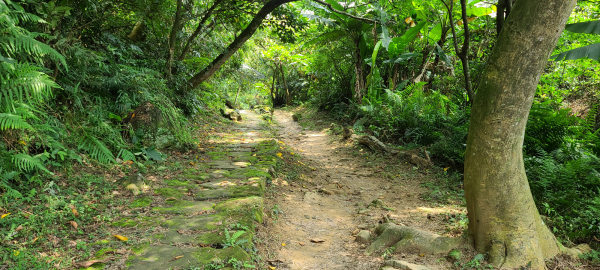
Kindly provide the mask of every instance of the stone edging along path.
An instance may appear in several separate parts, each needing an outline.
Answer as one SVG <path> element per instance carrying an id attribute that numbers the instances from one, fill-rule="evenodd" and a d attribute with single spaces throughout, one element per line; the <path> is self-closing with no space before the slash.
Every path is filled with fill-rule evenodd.
<path id="1" fill-rule="evenodd" d="M 260 126 L 262 116 L 243 110 L 243 122 L 236 124 L 232 132 L 222 138 L 223 144 L 207 151 L 210 161 L 201 163 L 172 179 L 147 183 L 154 192 L 149 191 L 150 195 L 140 195 L 132 204 L 130 208 L 153 205 L 144 217 L 125 217 L 111 224 L 115 234 L 125 234 L 132 229 L 148 228 L 151 233 L 131 249 L 129 256 L 122 266 L 126 269 L 137 270 L 154 270 L 199 268 L 210 264 L 217 265 L 234 265 L 253 264 L 251 255 L 254 250 L 252 241 L 256 226 L 263 221 L 263 196 L 267 180 L 272 179 L 269 170 L 276 166 L 276 151 L 278 147 L 267 129 Z M 102 254 L 97 254 L 97 258 L 102 258 Z"/>

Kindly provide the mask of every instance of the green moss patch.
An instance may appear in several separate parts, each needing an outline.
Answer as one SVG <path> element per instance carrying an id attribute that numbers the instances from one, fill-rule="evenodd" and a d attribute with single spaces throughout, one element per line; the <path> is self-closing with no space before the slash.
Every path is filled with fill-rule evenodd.
<path id="1" fill-rule="evenodd" d="M 223 225 L 222 222 L 225 218 L 221 215 L 208 215 L 210 216 L 205 216 L 193 218 L 174 218 L 164 221 L 161 226 L 172 229 L 177 230 L 199 230 L 208 231 L 216 229 L 221 225 Z"/>
<path id="2" fill-rule="evenodd" d="M 165 188 L 161 188 L 154 191 L 160 195 L 169 198 L 169 197 L 180 198 L 186 193 L 187 193 L 187 189 L 181 189 Z"/>
<path id="3" fill-rule="evenodd" d="M 222 202 L 218 204 L 213 208 L 219 212 L 243 216 L 253 219 L 261 223 L 263 219 L 263 206 L 264 206 L 262 197 L 253 196 L 253 197 L 240 198 L 232 199 Z"/>
<path id="4" fill-rule="evenodd" d="M 151 210 L 161 213 L 192 213 L 206 211 L 211 210 L 215 204 L 211 202 L 197 202 L 178 200 L 173 201 L 169 201 L 165 203 L 170 207 L 156 207 Z"/>
<path id="5" fill-rule="evenodd" d="M 140 218 L 135 219 L 127 218 L 123 218 L 119 220 L 112 223 L 111 224 L 112 226 L 119 227 L 139 227 L 144 228 L 142 227 L 158 226 L 162 218 L 163 217 L 142 217 Z"/>
<path id="6" fill-rule="evenodd" d="M 153 199 L 149 197 L 142 197 L 144 198 L 140 198 L 133 201 L 130 205 L 131 208 L 137 208 L 150 206 L 150 205 L 153 201 Z"/>

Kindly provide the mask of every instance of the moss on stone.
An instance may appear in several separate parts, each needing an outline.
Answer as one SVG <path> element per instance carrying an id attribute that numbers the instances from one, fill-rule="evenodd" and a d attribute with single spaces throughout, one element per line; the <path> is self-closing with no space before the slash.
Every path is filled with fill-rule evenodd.
<path id="1" fill-rule="evenodd" d="M 262 197 L 253 196 L 251 197 L 231 199 L 218 204 L 214 207 L 218 212 L 236 215 L 243 216 L 250 218 L 259 222 L 262 222 L 263 218 L 263 206 L 264 206 Z"/>
<path id="2" fill-rule="evenodd" d="M 131 208 L 137 208 L 150 206 L 150 205 L 153 201 L 153 199 L 149 197 L 143 197 L 133 201 L 130 205 Z"/>
<path id="3" fill-rule="evenodd" d="M 223 249 L 202 248 L 194 252 L 194 256 L 199 260 L 200 265 L 210 264 L 213 260 L 218 259 L 225 261 L 227 261 L 231 258 L 234 258 L 239 261 L 250 261 L 250 256 L 239 246 L 233 246 L 235 247 L 230 247 Z"/>
<path id="4" fill-rule="evenodd" d="M 145 244 L 141 244 L 133 246 L 131 249 L 134 254 L 138 255 L 142 254 L 145 250 L 147 250 L 150 245 L 149 243 L 143 243 Z"/>
<path id="5" fill-rule="evenodd" d="M 160 195 L 163 196 L 169 198 L 167 197 L 181 198 L 187 191 L 187 189 L 181 189 L 165 188 L 161 188 L 154 191 Z"/>
<path id="6" fill-rule="evenodd" d="M 157 226 L 160 221 L 161 217 L 142 217 L 138 219 L 123 218 L 118 221 L 111 223 L 112 226 L 119 227 L 144 227 Z"/>
<path id="7" fill-rule="evenodd" d="M 191 183 L 178 180 L 168 180 L 170 181 L 166 181 L 167 185 L 169 186 L 186 187 L 190 186 L 190 184 Z"/>
<path id="8" fill-rule="evenodd" d="M 156 207 L 151 210 L 161 213 L 192 213 L 211 210 L 215 203 L 207 202 L 196 202 L 180 200 L 176 200 L 172 201 L 168 201 L 165 203 L 171 207 Z"/>
<path id="9" fill-rule="evenodd" d="M 272 180 L 272 177 L 268 172 L 260 170 L 254 169 L 247 169 L 244 174 L 245 176 L 250 178 L 253 177 L 265 177 L 265 179 Z"/>

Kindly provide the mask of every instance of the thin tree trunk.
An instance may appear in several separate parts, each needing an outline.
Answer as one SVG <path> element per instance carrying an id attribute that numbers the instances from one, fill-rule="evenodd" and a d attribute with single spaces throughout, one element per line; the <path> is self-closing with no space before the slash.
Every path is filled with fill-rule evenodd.
<path id="1" fill-rule="evenodd" d="M 271 0 L 265 4 L 245 29 L 234 40 L 225 50 L 225 51 L 218 56 L 206 67 L 200 72 L 191 78 L 188 82 L 191 89 L 195 88 L 214 74 L 232 55 L 236 53 L 247 40 L 254 34 L 268 14 L 276 8 L 286 3 L 297 1 L 298 0 Z"/>
<path id="2" fill-rule="evenodd" d="M 289 89 L 286 81 L 285 74 L 283 67 L 283 64 L 280 64 L 280 71 L 282 76 L 283 84 L 284 88 L 286 92 L 286 105 L 290 105 L 291 99 Z"/>
<path id="3" fill-rule="evenodd" d="M 461 60 L 465 82 L 465 89 L 467 93 L 469 99 L 469 103 L 472 104 L 475 98 L 475 95 L 473 91 L 471 81 L 469 68 L 468 61 L 468 55 L 469 43 L 470 35 L 468 25 L 468 18 L 466 12 L 466 0 L 461 0 L 461 4 L 462 18 L 465 34 L 464 35 L 464 41 L 461 49 L 459 51 L 456 31 L 454 26 L 453 17 L 453 1 L 451 0 L 449 6 L 445 1 L 441 1 L 446 7 L 449 13 L 450 26 L 453 34 L 453 42 L 455 49 L 457 55 Z"/>
<path id="4" fill-rule="evenodd" d="M 356 57 L 355 66 L 355 77 L 356 75 L 355 84 L 355 90 L 354 97 L 357 104 L 361 104 L 364 93 L 365 85 L 363 78 L 363 63 L 360 51 L 360 36 L 355 42 L 355 53 Z"/>
<path id="5" fill-rule="evenodd" d="M 193 34 L 189 37 L 186 43 L 186 44 L 182 50 L 180 55 L 178 58 L 179 62 L 180 61 L 184 60 L 186 55 L 191 47 L 191 46 L 193 42 L 196 38 L 202 31 L 204 29 L 204 25 L 209 18 L 210 18 L 214 10 L 223 0 L 216 0 L 211 7 L 207 10 Z"/>
<path id="6" fill-rule="evenodd" d="M 497 6 L 496 19 L 496 26 L 497 34 L 498 36 L 503 27 L 505 19 L 508 15 L 505 15 L 506 5 L 507 7 L 506 2 L 511 0 L 498 0 Z"/>
<path id="7" fill-rule="evenodd" d="M 531 264 L 531 269 L 545 269 L 545 258 L 552 257 L 560 252 L 556 239 L 542 221 L 535 206 L 524 168 L 522 145 L 528 116 L 540 77 L 573 8 L 577 0 L 519 0 L 507 20 L 487 63 L 472 110 L 466 151 L 464 183 L 469 222 L 469 231 L 474 241 L 475 249 L 482 254 L 488 253 L 490 263 L 503 269 L 512 269 Z"/>
<path id="8" fill-rule="evenodd" d="M 143 17 L 136 24 L 129 35 L 128 36 L 129 39 L 134 42 L 140 41 L 142 39 L 144 31 L 146 27 L 145 20 L 151 12 L 151 7 L 148 7 L 145 11 Z"/>
<path id="9" fill-rule="evenodd" d="M 169 38 L 169 46 L 168 57 L 167 62 L 165 68 L 165 72 L 167 76 L 171 76 L 171 69 L 174 58 L 174 49 L 175 51 L 177 32 L 180 30 L 181 26 L 183 12 L 182 11 L 183 4 L 183 0 L 177 0 L 177 7 L 174 21 Z"/>

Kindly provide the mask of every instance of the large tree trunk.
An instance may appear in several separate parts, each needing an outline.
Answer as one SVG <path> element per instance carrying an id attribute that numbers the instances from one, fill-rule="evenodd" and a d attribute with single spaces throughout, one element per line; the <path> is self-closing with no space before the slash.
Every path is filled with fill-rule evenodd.
<path id="1" fill-rule="evenodd" d="M 268 14 L 278 7 L 286 3 L 297 1 L 298 0 L 271 0 L 265 4 L 248 25 L 234 40 L 225 50 L 225 51 L 218 56 L 206 67 L 200 72 L 191 78 L 188 83 L 192 89 L 195 88 L 214 74 L 231 56 L 236 53 L 249 38 L 254 34 Z"/>
<path id="2" fill-rule="evenodd" d="M 182 50 L 180 55 L 178 58 L 179 61 L 183 61 L 193 42 L 197 36 L 201 33 L 204 28 L 204 25 L 206 22 L 211 16 L 214 10 L 223 0 L 216 0 L 213 4 L 205 13 L 203 17 L 200 21 L 198 26 L 195 31 L 188 39 L 186 43 L 186 44 Z"/>
<path id="3" fill-rule="evenodd" d="M 540 76 L 574 6 L 577 0 L 519 0 L 507 20 L 489 59 L 472 109 L 466 153 L 464 182 L 469 221 L 469 231 L 474 240 L 476 251 L 483 253 L 489 252 L 490 262 L 497 266 L 510 269 L 527 265 L 530 261 L 532 269 L 545 269 L 544 259 L 555 255 L 560 251 L 555 238 L 542 221 L 535 206 L 524 168 L 522 147 L 527 120 Z"/>

